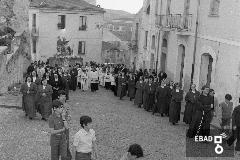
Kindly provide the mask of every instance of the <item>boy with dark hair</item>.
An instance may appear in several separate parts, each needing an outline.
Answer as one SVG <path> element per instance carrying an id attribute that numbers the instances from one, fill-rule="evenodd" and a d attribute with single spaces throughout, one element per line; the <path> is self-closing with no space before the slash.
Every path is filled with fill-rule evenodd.
<path id="1" fill-rule="evenodd" d="M 61 155 L 61 159 L 67 159 L 67 146 L 66 129 L 68 129 L 68 124 L 65 118 L 65 113 L 63 109 L 63 103 L 58 100 L 54 100 L 52 105 L 53 109 L 53 113 L 49 118 L 49 131 L 51 135 L 50 139 L 51 153 L 51 160 L 59 160 L 59 159 Z"/>
<path id="2" fill-rule="evenodd" d="M 131 144 L 127 152 L 120 160 L 135 160 L 139 158 L 143 157 L 143 150 L 141 146 L 137 144 L 133 144 L 132 146 Z"/>

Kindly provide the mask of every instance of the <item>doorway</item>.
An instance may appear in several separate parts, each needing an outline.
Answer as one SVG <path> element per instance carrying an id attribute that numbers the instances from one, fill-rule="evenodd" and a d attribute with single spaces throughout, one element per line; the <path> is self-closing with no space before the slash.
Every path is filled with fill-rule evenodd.
<path id="1" fill-rule="evenodd" d="M 180 46 L 179 44 L 178 51 L 178 60 L 177 65 L 176 80 L 178 80 L 181 86 L 182 84 L 183 86 L 183 82 L 184 68 L 185 52 L 185 46 L 181 44 Z"/>
<path id="2" fill-rule="evenodd" d="M 202 87 L 205 85 L 209 86 L 210 88 L 211 84 L 212 78 L 211 79 L 212 75 L 212 68 L 213 60 L 212 56 L 208 53 L 204 53 L 201 57 L 200 75 L 199 83 L 201 88 Z"/>
<path id="3" fill-rule="evenodd" d="M 162 50 L 161 57 L 161 62 L 160 67 L 161 65 L 161 71 L 166 72 L 166 65 L 167 57 L 168 47 L 168 43 L 166 39 L 163 39 L 162 45 L 162 49 L 160 50 Z"/>

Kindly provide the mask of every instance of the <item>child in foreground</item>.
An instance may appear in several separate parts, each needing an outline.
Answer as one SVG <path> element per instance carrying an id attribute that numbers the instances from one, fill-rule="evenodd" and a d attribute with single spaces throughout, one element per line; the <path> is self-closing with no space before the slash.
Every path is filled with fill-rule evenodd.
<path id="1" fill-rule="evenodd" d="M 131 144 L 126 154 L 124 154 L 122 158 L 119 160 L 135 160 L 139 158 L 143 157 L 143 150 L 141 146 L 137 144 L 133 144 L 132 146 Z"/>

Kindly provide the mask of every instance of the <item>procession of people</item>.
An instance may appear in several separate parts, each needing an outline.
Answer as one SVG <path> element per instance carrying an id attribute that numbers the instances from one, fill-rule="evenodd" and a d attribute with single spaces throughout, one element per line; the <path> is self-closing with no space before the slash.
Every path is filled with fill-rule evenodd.
<path id="1" fill-rule="evenodd" d="M 58 160 L 59 156 L 64 157 L 69 157 L 68 151 L 69 143 L 63 144 L 57 135 L 64 135 L 69 140 L 69 132 L 67 135 L 65 130 L 69 130 L 68 124 L 70 115 L 68 111 L 70 107 L 65 102 L 72 99 L 69 96 L 69 90 L 76 91 L 78 87 L 82 92 L 88 91 L 95 92 L 99 90 L 99 86 L 111 91 L 120 100 L 124 100 L 127 96 L 130 102 L 134 103 L 138 108 L 142 108 L 153 115 L 159 115 L 164 118 L 168 118 L 170 124 L 174 126 L 179 123 L 182 106 L 184 99 L 186 103 L 183 120 L 189 127 L 187 134 L 187 138 L 192 138 L 197 135 L 210 136 L 210 124 L 217 110 L 220 110 L 221 114 L 216 114 L 222 127 L 222 131 L 227 133 L 227 129 L 230 129 L 230 123 L 232 116 L 233 108 L 231 100 L 231 95 L 227 94 L 225 98 L 227 100 L 217 105 L 214 96 L 214 90 L 207 86 L 203 86 L 201 91 L 196 91 L 196 84 L 191 84 L 189 91 L 185 95 L 183 91 L 180 83 L 170 81 L 166 73 L 162 72 L 158 74 L 153 70 L 143 70 L 134 71 L 129 69 L 124 65 L 118 65 L 98 64 L 94 62 L 87 63 L 84 65 L 77 64 L 66 68 L 57 65 L 53 67 L 46 63 L 40 62 L 35 62 L 30 65 L 27 71 L 26 83 L 22 85 L 21 90 L 23 97 L 23 109 L 27 117 L 32 120 L 36 117 L 36 112 L 40 113 L 43 121 L 49 121 L 50 132 L 51 134 L 52 160 Z M 90 117 L 86 116 L 80 118 L 81 130 L 75 136 L 74 143 L 76 154 L 76 159 L 91 159 L 92 152 L 97 152 L 94 146 L 96 138 L 94 130 L 87 125 L 93 122 Z M 239 138 L 239 128 L 240 124 L 234 123 L 233 129 L 237 139 L 238 143 L 235 150 L 240 151 Z M 234 113 L 234 122 L 239 122 L 240 114 L 237 109 Z M 82 144 L 87 143 L 84 150 L 79 143 L 84 137 L 89 140 L 80 143 Z M 142 154 L 134 156 L 137 157 L 142 157 Z M 86 137 L 85 133 L 89 133 L 89 137 Z M 58 148 L 62 151 L 57 152 Z M 56 123 L 60 121 L 61 125 Z M 94 154 L 95 158 L 98 156 Z"/>

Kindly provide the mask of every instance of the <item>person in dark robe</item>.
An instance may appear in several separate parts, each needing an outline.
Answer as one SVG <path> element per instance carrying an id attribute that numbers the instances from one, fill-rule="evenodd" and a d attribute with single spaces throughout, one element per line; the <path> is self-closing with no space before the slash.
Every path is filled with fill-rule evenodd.
<path id="1" fill-rule="evenodd" d="M 114 78 L 115 78 L 116 85 L 114 91 L 114 95 L 117 96 L 119 95 L 117 95 L 118 87 L 118 82 L 120 75 L 121 77 L 120 73 L 118 74 L 116 74 Z"/>
<path id="2" fill-rule="evenodd" d="M 67 71 L 65 71 L 61 79 L 62 81 L 62 86 L 63 86 L 62 90 L 64 90 L 66 95 L 66 100 L 69 100 L 69 85 L 71 77 L 70 76 Z"/>
<path id="3" fill-rule="evenodd" d="M 176 83 L 175 86 L 176 90 L 175 88 L 172 92 L 172 97 L 170 106 L 169 111 L 169 122 L 170 122 L 174 125 L 180 120 L 181 104 L 181 103 L 183 99 L 183 92 L 180 88 L 180 87 L 179 83 Z"/>
<path id="4" fill-rule="evenodd" d="M 215 110 L 217 106 L 218 108 L 218 104 L 217 100 L 214 95 L 215 95 L 215 91 L 212 89 L 210 89 L 209 92 L 209 94 L 212 98 L 213 105 L 211 109 L 211 121 L 212 121 L 215 114 Z"/>
<path id="5" fill-rule="evenodd" d="M 143 107 L 145 110 L 148 104 L 148 99 L 147 88 L 149 80 L 149 78 L 147 77 L 144 78 L 143 91 Z"/>
<path id="6" fill-rule="evenodd" d="M 147 102 L 145 110 L 149 112 L 150 111 L 152 111 L 155 104 L 155 94 L 156 90 L 155 86 L 153 82 L 153 76 L 150 76 L 149 78 L 149 82 L 146 87 L 147 97 Z"/>
<path id="7" fill-rule="evenodd" d="M 32 82 L 36 84 L 37 86 L 37 87 L 41 85 L 41 80 L 37 75 L 36 71 L 33 71 L 31 74 Z M 40 113 L 41 111 L 40 110 L 40 106 L 39 106 L 37 94 L 36 95 L 35 99 L 36 105 L 35 103 L 36 109 L 36 111 Z"/>
<path id="8" fill-rule="evenodd" d="M 143 75 L 142 69 L 141 68 L 137 74 L 137 76 L 136 80 L 139 81 L 140 77 L 144 76 Z"/>
<path id="9" fill-rule="evenodd" d="M 77 81 L 78 71 L 76 66 L 75 65 L 71 71 L 70 70 L 71 80 L 72 90 L 75 91 L 76 91 L 77 85 Z"/>
<path id="10" fill-rule="evenodd" d="M 31 76 L 27 76 L 26 83 L 22 84 L 20 91 L 23 95 L 22 100 L 23 109 L 25 112 L 25 116 L 27 116 L 30 118 L 28 119 L 33 119 L 36 115 L 36 99 L 37 89 L 37 85 L 34 83 L 32 83 L 32 79 Z"/>
<path id="11" fill-rule="evenodd" d="M 209 136 L 210 132 L 211 113 L 211 109 L 213 105 L 212 97 L 210 96 L 209 95 L 209 89 L 211 89 L 207 86 L 203 86 L 202 89 L 202 94 L 199 96 L 198 103 L 194 116 L 189 126 L 189 128 L 187 132 L 187 136 L 188 138 L 192 138 L 196 135 L 203 136 Z"/>
<path id="12" fill-rule="evenodd" d="M 42 118 L 42 120 L 48 121 L 47 120 L 51 114 L 52 108 L 51 109 L 52 105 L 52 92 L 53 94 L 52 85 L 51 87 L 48 83 L 47 85 L 47 80 L 48 79 L 44 78 L 42 80 L 42 85 L 38 86 L 38 93 L 37 91 L 39 106 L 40 104 L 40 111 Z"/>
<path id="13" fill-rule="evenodd" d="M 165 114 L 168 118 L 169 116 L 169 110 L 172 97 L 172 92 L 174 88 L 174 83 L 175 82 L 171 81 L 168 83 L 167 89 L 167 93 L 166 108 L 166 112 Z"/>
<path id="14" fill-rule="evenodd" d="M 167 78 L 167 74 L 165 72 L 161 71 L 160 72 L 158 75 L 159 81 L 161 84 L 161 81 Z"/>
<path id="15" fill-rule="evenodd" d="M 30 63 L 32 64 L 27 68 L 27 74 L 30 75 L 31 75 L 31 74 L 34 70 L 34 63 Z"/>
<path id="16" fill-rule="evenodd" d="M 161 86 L 157 87 L 156 94 L 156 100 L 157 102 L 155 106 L 153 112 L 153 116 L 156 113 L 160 113 L 163 118 L 164 114 L 166 114 L 167 110 L 167 103 L 168 89 L 165 85 L 165 83 L 166 82 L 162 81 Z"/>
<path id="17" fill-rule="evenodd" d="M 192 84 L 189 92 L 186 94 L 185 99 L 186 103 L 185 108 L 183 122 L 187 123 L 185 124 L 190 124 L 192 120 L 194 114 L 198 104 L 197 102 L 199 95 L 200 97 L 200 91 L 199 93 L 196 89 L 196 85 L 194 84 Z"/>
<path id="18" fill-rule="evenodd" d="M 136 85 L 135 82 L 135 78 L 132 73 L 131 75 L 130 73 L 128 83 L 128 94 L 129 92 L 130 101 L 132 101 L 134 99 L 135 95 L 135 89 Z"/>
<path id="19" fill-rule="evenodd" d="M 138 82 L 136 83 L 136 87 L 137 91 L 136 89 L 135 99 L 134 103 L 139 106 L 138 107 L 138 108 L 142 108 L 141 107 L 143 103 L 143 92 L 144 84 L 143 79 L 144 78 L 140 77 Z"/>
<path id="20" fill-rule="evenodd" d="M 124 72 L 123 71 L 121 75 L 123 76 L 119 77 L 118 84 L 118 97 L 120 97 L 120 101 L 125 95 L 126 97 L 126 87 L 127 79 Z"/>
<path id="21" fill-rule="evenodd" d="M 62 85 L 62 84 L 61 80 L 57 74 L 58 73 L 54 73 L 54 78 L 51 83 L 51 85 L 53 89 L 52 100 L 56 100 L 58 97 L 59 96 L 58 93 L 61 89 Z"/>

